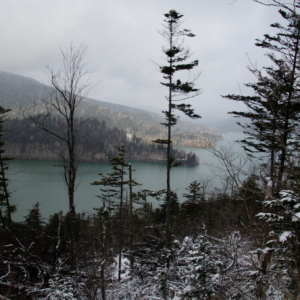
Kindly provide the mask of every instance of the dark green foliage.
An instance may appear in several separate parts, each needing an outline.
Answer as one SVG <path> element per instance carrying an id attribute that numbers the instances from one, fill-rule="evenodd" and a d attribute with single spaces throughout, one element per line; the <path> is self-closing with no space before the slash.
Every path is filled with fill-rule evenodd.
<path id="1" fill-rule="evenodd" d="M 167 82 L 162 82 L 161 84 L 169 88 L 169 94 L 167 98 L 169 105 L 169 109 L 162 112 L 165 114 L 167 122 L 162 124 L 169 128 L 177 123 L 177 119 L 172 111 L 176 109 L 180 110 L 192 118 L 199 118 L 190 107 L 191 105 L 182 103 L 178 104 L 173 103 L 174 100 L 180 101 L 180 99 L 175 99 L 184 94 L 184 98 L 189 97 L 187 98 L 193 97 L 199 94 L 199 89 L 193 87 L 195 82 L 186 82 L 182 83 L 178 78 L 174 83 L 174 76 L 177 71 L 184 70 L 190 70 L 199 64 L 197 60 L 191 63 L 183 64 L 178 64 L 178 63 L 186 60 L 190 57 L 189 51 L 184 48 L 181 43 L 178 42 L 178 37 L 185 36 L 193 37 L 194 35 L 188 29 L 180 30 L 179 28 L 181 24 L 180 20 L 183 16 L 172 9 L 169 13 L 165 14 L 165 22 L 164 29 L 161 33 L 168 43 L 167 46 L 163 51 L 167 58 L 168 65 L 160 67 L 160 70 Z M 169 145 L 171 142 L 171 136 L 168 136 L 167 141 L 157 140 L 155 142 Z"/>
<path id="2" fill-rule="evenodd" d="M 247 179 L 243 181 L 242 185 L 239 190 L 233 193 L 232 197 L 232 201 L 238 210 L 238 214 L 236 216 L 236 220 L 238 225 L 243 224 L 249 224 L 248 226 L 244 226 L 244 228 L 241 228 L 241 232 L 245 232 L 247 234 L 251 233 L 253 239 L 257 245 L 260 245 L 264 235 L 267 230 L 262 222 L 256 219 L 256 215 L 264 209 L 262 204 L 265 197 L 265 193 L 259 185 L 258 177 L 254 175 L 250 175 Z"/>
<path id="3" fill-rule="evenodd" d="M 185 202 L 192 203 L 196 203 L 200 201 L 202 199 L 203 195 L 201 191 L 202 187 L 203 186 L 200 186 L 201 183 L 196 181 L 192 181 L 194 182 L 191 182 L 188 188 L 185 189 L 190 192 L 188 193 L 190 194 L 183 194 L 183 197 L 187 198 L 187 201 Z"/>
<path id="4" fill-rule="evenodd" d="M 170 220 L 172 224 L 178 219 L 179 211 L 180 204 L 179 203 L 177 193 L 173 192 L 171 192 L 170 197 L 170 215 L 171 220 Z M 166 195 L 163 202 L 155 211 L 154 217 L 156 221 L 157 222 L 163 224 L 166 222 L 166 218 L 167 204 L 167 198 Z"/>
<path id="5" fill-rule="evenodd" d="M 279 10 L 280 13 L 284 20 L 288 22 L 288 26 L 283 26 L 278 23 L 270 25 L 279 30 L 275 36 L 265 35 L 263 40 L 257 40 L 256 46 L 273 51 L 266 56 L 272 61 L 272 67 L 265 67 L 262 72 L 253 66 L 248 69 L 255 75 L 257 82 L 246 84 L 246 86 L 252 88 L 254 92 L 255 96 L 231 95 L 223 96 L 231 100 L 244 102 L 248 108 L 248 112 L 240 112 L 234 111 L 230 113 L 238 117 L 245 117 L 249 119 L 249 124 L 240 124 L 248 136 L 243 142 L 245 150 L 249 153 L 259 153 L 262 159 L 261 153 L 266 153 L 266 156 L 270 158 L 269 171 L 267 172 L 276 186 L 277 193 L 282 187 L 283 175 L 288 163 L 288 156 L 293 156 L 293 152 L 298 148 L 298 133 L 296 129 L 299 125 L 299 116 L 300 108 L 299 99 L 300 95 L 298 86 L 299 68 L 300 25 L 299 18 L 295 15 Z M 276 58 L 274 51 L 279 53 L 280 57 Z"/>
<path id="6" fill-rule="evenodd" d="M 184 293 L 184 299 L 212 299 L 211 297 L 215 295 L 215 287 L 213 283 L 213 276 L 218 272 L 218 268 L 217 264 L 221 262 L 217 258 L 216 251 L 213 246 L 213 244 L 206 239 L 199 237 L 193 245 L 191 250 L 187 254 L 189 265 L 189 272 L 186 276 L 188 282 L 190 287 L 189 290 Z"/>
<path id="7" fill-rule="evenodd" d="M 261 204 L 265 198 L 265 195 L 258 182 L 259 180 L 258 176 L 254 175 L 250 175 L 247 179 L 243 181 L 242 185 L 238 191 L 238 192 L 233 195 L 239 198 L 239 200 L 243 200 L 255 203 L 260 208 L 257 210 L 261 210 Z"/>
<path id="8" fill-rule="evenodd" d="M 77 141 L 79 150 L 82 155 L 82 161 L 95 162 L 100 162 L 109 163 L 109 156 L 113 156 L 115 151 L 114 145 L 124 145 L 127 150 L 126 157 L 131 160 L 139 160 L 164 162 L 166 155 L 159 150 L 154 144 L 150 144 L 140 138 L 133 135 L 131 140 L 127 139 L 125 131 L 114 127 L 108 126 L 105 121 L 100 121 L 96 119 L 88 119 L 79 127 L 75 134 Z M 62 143 L 57 141 L 54 136 L 35 127 L 25 119 L 7 119 L 4 125 L 4 129 L 10 133 L 6 138 L 7 152 L 11 156 L 21 159 L 45 159 L 60 160 L 60 155 L 67 151 L 66 146 Z M 173 153 L 174 157 L 179 160 L 185 165 L 194 165 L 198 163 L 195 154 L 191 153 L 187 155 L 185 151 L 174 148 Z M 52 130 L 59 129 L 59 117 L 47 118 L 47 126 Z M 81 120 L 75 119 L 75 124 Z M 161 159 L 156 160 L 157 156 Z"/>
<path id="9" fill-rule="evenodd" d="M 246 236 L 250 235 L 252 240 L 254 236 L 250 229 L 250 219 L 246 216 L 245 203 L 249 209 L 253 206 L 252 215 L 256 214 L 260 205 L 255 199 L 261 197 L 261 192 L 254 178 L 250 178 L 245 181 L 242 188 L 232 196 L 219 194 L 203 201 L 200 182 L 192 182 L 185 193 L 189 203 L 199 203 L 199 210 L 195 209 L 194 214 L 186 215 L 186 203 L 179 204 L 176 193 L 171 193 L 171 226 L 172 248 L 167 248 L 166 226 L 165 228 L 167 203 L 165 191 L 155 194 L 145 189 L 135 194 L 134 199 L 143 204 L 133 212 L 133 252 L 128 239 L 128 206 L 124 205 L 121 210 L 119 203 L 116 209 L 110 210 L 112 200 L 120 199 L 120 193 L 115 194 L 110 186 L 103 186 L 101 198 L 106 204 L 93 215 L 76 214 L 75 222 L 76 258 L 76 265 L 79 271 L 70 272 L 70 213 L 65 216 L 57 214 L 50 217 L 47 223 L 43 223 L 38 204 L 34 205 L 25 218 L 25 223 L 14 223 L 14 235 L 1 228 L 0 255 L 4 258 L 0 265 L 0 276 L 4 276 L 7 272 L 7 265 L 17 262 L 19 266 L 11 269 L 15 277 L 11 280 L 15 283 L 22 283 L 27 294 L 32 292 L 33 287 L 37 284 L 44 290 L 47 286 L 50 278 L 58 274 L 61 278 L 77 274 L 80 285 L 88 293 L 95 289 L 105 289 L 111 280 L 108 270 L 113 258 L 118 255 L 120 250 L 119 245 L 120 231 L 122 235 L 122 257 L 130 257 L 132 252 L 134 256 L 134 263 L 131 274 L 132 278 L 138 278 L 141 284 L 156 276 L 156 281 L 165 297 L 170 292 L 169 282 L 181 282 L 180 271 L 189 262 L 188 273 L 184 276 L 194 290 L 186 291 L 186 297 L 202 297 L 208 299 L 209 295 L 213 295 L 216 285 L 212 281 L 212 277 L 218 267 L 215 263 L 218 262 L 217 254 L 210 243 L 206 240 L 199 240 L 186 256 L 182 254 L 180 248 L 176 249 L 174 239 L 181 240 L 187 236 L 196 238 L 201 232 L 218 239 L 235 229 Z M 164 195 L 164 201 L 157 210 L 152 211 L 152 207 L 147 197 Z M 23 268 L 28 269 L 27 278 L 23 276 Z M 121 184 L 117 184 L 114 188 L 119 191 Z M 182 258 L 176 261 L 179 251 Z M 3 294 L 8 295 L 7 289 L 3 289 Z M 10 278 L 5 277 L 2 281 L 7 282 Z M 103 275 L 99 275 L 99 271 L 104 270 Z M 44 271 L 38 274 L 38 268 Z M 120 210 L 123 214 L 120 220 Z M 75 281 L 72 287 L 77 287 Z M 37 291 L 41 297 L 42 291 Z"/>
<path id="10" fill-rule="evenodd" d="M 123 178 L 125 173 L 124 168 L 128 166 L 128 164 L 124 161 L 125 155 L 127 151 L 124 146 L 118 147 L 117 146 L 113 147 L 117 150 L 117 155 L 113 157 L 114 156 L 109 156 L 110 164 L 111 164 L 113 168 L 113 172 L 108 174 L 107 176 L 103 176 L 102 174 L 98 174 L 102 176 L 102 180 L 91 183 L 93 185 L 99 185 L 117 187 L 122 187 L 122 185 L 129 183 L 127 182 L 123 182 Z"/>
<path id="11" fill-rule="evenodd" d="M 279 199 L 266 199 L 263 203 L 264 209 L 257 215 L 260 219 L 265 221 L 270 227 L 269 233 L 266 240 L 266 244 L 268 251 L 265 252 L 268 257 L 272 256 L 275 262 L 274 267 L 275 271 L 284 276 L 282 282 L 293 297 L 290 298 L 296 298 L 300 292 L 300 272 L 300 202 L 299 195 L 292 191 L 284 190 L 279 193 Z M 261 248 L 257 250 L 259 254 L 263 253 L 263 249 Z M 263 275 L 267 271 L 265 266 Z"/>
<path id="12" fill-rule="evenodd" d="M 181 215 L 182 219 L 186 222 L 190 223 L 191 226 L 196 223 L 205 210 L 206 203 L 205 202 L 203 195 L 201 183 L 196 181 L 192 181 L 189 186 L 189 187 L 185 189 L 190 192 L 187 194 L 183 194 L 183 195 L 187 200 L 182 203 L 181 206 Z"/>
<path id="13" fill-rule="evenodd" d="M 128 167 L 128 163 L 124 162 L 126 150 L 124 146 L 119 147 L 115 146 L 117 151 L 117 155 L 109 158 L 111 164 L 114 172 L 108 174 L 105 176 L 98 174 L 102 176 L 102 180 L 91 183 L 93 185 L 101 185 L 115 188 L 111 192 L 117 193 L 120 200 L 119 211 L 119 221 L 118 219 L 119 225 L 119 267 L 121 265 L 122 249 L 124 239 L 123 216 L 122 212 L 123 210 L 123 186 L 128 184 L 130 182 L 124 180 L 124 176 L 126 173 L 124 169 Z M 118 274 L 118 280 L 121 281 L 121 267 L 120 267 Z M 118 192 L 118 187 L 120 189 Z"/>
<path id="14" fill-rule="evenodd" d="M 11 217 L 12 213 L 16 210 L 16 206 L 11 204 L 10 193 L 8 189 L 8 180 L 6 174 L 9 167 L 8 163 L 12 158 L 5 157 L 4 154 L 5 151 L 4 148 L 5 143 L 3 137 L 3 125 L 5 116 L 11 109 L 5 109 L 0 106 L 0 207 L 1 221 L 4 227 L 11 224 L 12 220 Z"/>
<path id="15" fill-rule="evenodd" d="M 32 209 L 28 209 L 28 214 L 24 217 L 25 219 L 24 223 L 31 228 L 37 231 L 41 231 L 42 230 L 45 223 L 42 218 L 42 215 L 40 211 L 40 204 L 38 201 L 35 205 L 34 203 Z"/>
<path id="16" fill-rule="evenodd" d="M 168 132 L 167 139 L 159 139 L 152 141 L 159 144 L 160 144 L 162 149 L 166 144 L 167 162 L 167 170 L 166 217 L 166 225 L 168 244 L 170 245 L 171 240 L 170 235 L 170 204 L 171 198 L 170 175 L 171 168 L 180 165 L 175 160 L 171 150 L 172 138 L 172 127 L 176 125 L 177 121 L 177 118 L 174 113 L 174 110 L 179 110 L 192 119 L 200 118 L 200 116 L 195 113 L 190 104 L 182 103 L 185 99 L 194 97 L 200 94 L 200 90 L 194 87 L 194 81 L 190 81 L 182 82 L 179 78 L 174 79 L 178 72 L 184 70 L 189 71 L 198 65 L 198 60 L 188 63 L 184 63 L 190 56 L 190 50 L 183 48 L 183 43 L 178 39 L 185 36 L 190 37 L 196 36 L 189 30 L 186 29 L 180 30 L 182 15 L 174 10 L 170 10 L 169 13 L 164 14 L 165 18 L 163 27 L 165 28 L 160 32 L 167 44 L 163 49 L 165 56 L 165 58 L 168 64 L 164 66 L 160 66 L 160 71 L 166 81 L 160 83 L 168 88 L 168 94 L 166 97 L 168 104 L 168 110 L 164 111 L 166 122 L 161 124 L 166 127 Z"/>

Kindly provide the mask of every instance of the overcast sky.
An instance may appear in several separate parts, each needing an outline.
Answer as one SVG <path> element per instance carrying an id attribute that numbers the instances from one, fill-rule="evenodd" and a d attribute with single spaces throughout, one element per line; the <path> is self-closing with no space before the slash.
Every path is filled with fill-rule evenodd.
<path id="1" fill-rule="evenodd" d="M 89 68 L 93 71 L 92 82 L 97 84 L 88 95 L 96 99 L 159 112 L 168 107 L 164 96 L 167 92 L 166 88 L 160 85 L 162 77 L 153 61 L 159 64 L 163 63 L 161 46 L 165 43 L 157 30 L 161 30 L 165 12 L 174 9 L 185 16 L 183 27 L 191 30 L 197 37 L 185 39 L 185 45 L 189 47 L 193 53 L 192 60 L 199 60 L 198 70 L 201 74 L 196 86 L 202 89 L 204 93 L 190 101 L 197 113 L 203 117 L 203 123 L 213 118 L 228 118 L 227 112 L 236 109 L 243 109 L 243 107 L 232 101 L 222 99 L 220 95 L 239 93 L 239 83 L 244 94 L 250 93 L 242 84 L 255 80 L 247 69 L 249 61 L 247 56 L 260 67 L 269 65 L 269 60 L 264 56 L 265 50 L 255 47 L 255 38 L 262 38 L 265 33 L 275 33 L 269 24 L 282 21 L 277 9 L 261 5 L 248 0 L 207 0 L 109 0 L 0 0 L 1 7 L 0 14 L 0 70 L 33 78 L 43 83 L 48 84 L 47 65 L 57 69 L 61 58 L 60 48 L 68 47 L 72 40 L 76 46 L 84 42 L 89 49 L 85 60 L 90 63 Z M 181 77 L 183 82 L 185 73 Z"/>

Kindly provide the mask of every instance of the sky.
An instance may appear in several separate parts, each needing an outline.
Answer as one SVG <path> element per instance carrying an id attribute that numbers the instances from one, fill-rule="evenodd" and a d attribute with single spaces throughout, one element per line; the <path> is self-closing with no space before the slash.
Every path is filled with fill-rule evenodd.
<path id="1" fill-rule="evenodd" d="M 159 0 L 42 0 L 0 0 L 1 9 L 0 14 L 0 70 L 33 78 L 45 84 L 49 84 L 49 76 L 46 65 L 58 71 L 61 58 L 61 50 L 73 43 L 76 47 L 84 43 L 88 48 L 85 60 L 89 65 L 91 89 L 89 97 L 99 100 L 159 112 L 168 108 L 165 98 L 168 88 L 161 86 L 162 77 L 157 65 L 164 65 L 162 47 L 165 43 L 159 32 L 162 28 L 165 13 L 172 9 L 184 15 L 182 28 L 190 29 L 196 36 L 192 38 L 185 38 L 184 45 L 190 48 L 193 55 L 190 60 L 199 60 L 199 65 L 194 71 L 202 73 L 195 85 L 203 91 L 199 97 L 188 100 L 196 112 L 202 116 L 202 122 L 206 123 L 228 118 L 227 111 L 247 109 L 242 104 L 223 99 L 220 95 L 235 94 L 253 94 L 242 84 L 256 81 L 247 68 L 250 62 L 256 64 L 260 68 L 271 65 L 265 54 L 266 50 L 255 47 L 255 39 L 261 39 L 265 33 L 273 34 L 275 30 L 269 27 L 271 23 L 282 21 L 277 8 L 264 6 L 249 0 Z M 187 78 L 188 74 L 183 71 L 179 78 L 183 81 Z"/>

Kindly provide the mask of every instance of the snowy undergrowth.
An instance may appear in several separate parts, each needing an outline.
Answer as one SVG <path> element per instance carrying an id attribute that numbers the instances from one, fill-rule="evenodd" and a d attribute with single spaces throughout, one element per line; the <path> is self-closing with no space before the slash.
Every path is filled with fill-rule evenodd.
<path id="1" fill-rule="evenodd" d="M 169 268 L 165 265 L 157 267 L 155 276 L 150 276 L 143 278 L 131 274 L 128 262 L 124 259 L 122 263 L 122 270 L 123 276 L 121 282 L 114 281 L 110 285 L 107 292 L 107 299 L 142 299 L 146 300 L 155 299 L 210 299 L 217 299 L 221 297 L 228 299 L 236 299 L 241 296 L 244 299 L 253 299 L 255 286 L 255 282 L 249 283 L 253 277 L 253 263 L 254 255 L 249 253 L 250 245 L 248 241 L 242 238 L 239 232 L 235 232 L 223 239 L 217 239 L 210 237 L 200 235 L 195 239 L 187 237 L 181 242 L 175 241 L 172 248 L 172 259 L 169 264 Z M 117 262 L 111 267 L 117 269 Z M 123 267 L 127 266 L 127 270 Z"/>

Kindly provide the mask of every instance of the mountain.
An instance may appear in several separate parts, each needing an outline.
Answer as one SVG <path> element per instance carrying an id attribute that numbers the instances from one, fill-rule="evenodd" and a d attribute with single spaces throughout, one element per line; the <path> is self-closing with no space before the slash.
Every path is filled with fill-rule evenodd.
<path id="1" fill-rule="evenodd" d="M 149 143 L 153 140 L 159 138 L 163 139 L 166 138 L 166 130 L 160 123 L 164 122 L 163 116 L 155 113 L 118 104 L 110 103 L 89 98 L 85 98 L 81 103 L 77 111 L 77 118 L 92 118 L 104 121 L 109 126 L 114 126 L 122 129 L 128 134 L 134 135 Z M 43 111 L 41 99 L 48 98 L 50 87 L 42 84 L 34 79 L 4 72 L 0 72 L 0 105 L 6 108 L 11 108 L 10 117 L 22 118 L 19 112 L 20 108 L 30 107 L 35 102 L 38 110 Z M 213 129 L 199 125 L 195 123 L 179 120 L 173 131 L 173 146 L 213 147 L 215 141 L 223 138 Z"/>

